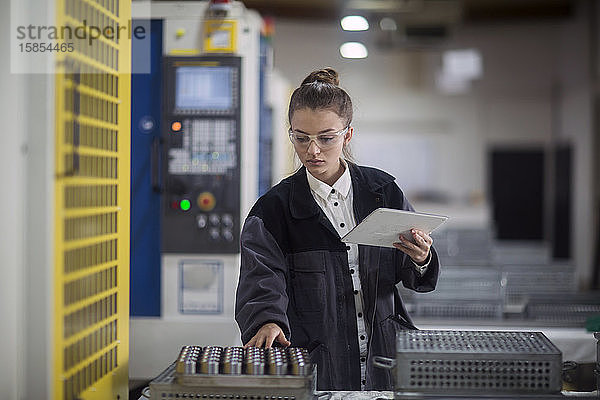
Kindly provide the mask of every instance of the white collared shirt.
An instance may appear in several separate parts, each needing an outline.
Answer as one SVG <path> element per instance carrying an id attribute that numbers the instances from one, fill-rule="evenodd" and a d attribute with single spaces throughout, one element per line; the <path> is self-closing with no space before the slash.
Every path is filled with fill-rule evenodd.
<path id="1" fill-rule="evenodd" d="M 353 210 L 353 196 L 351 176 L 347 164 L 344 160 L 340 160 L 344 168 L 344 172 L 336 182 L 331 186 L 317 179 L 306 169 L 309 186 L 314 199 L 323 211 L 341 238 L 356 226 Z M 365 390 L 366 376 L 366 364 L 368 353 L 368 339 L 367 326 L 364 315 L 364 304 L 359 274 L 358 245 L 354 244 L 347 244 L 348 264 L 352 280 L 356 313 L 361 371 L 361 389 Z M 429 263 L 423 266 L 413 265 L 423 275 Z"/>

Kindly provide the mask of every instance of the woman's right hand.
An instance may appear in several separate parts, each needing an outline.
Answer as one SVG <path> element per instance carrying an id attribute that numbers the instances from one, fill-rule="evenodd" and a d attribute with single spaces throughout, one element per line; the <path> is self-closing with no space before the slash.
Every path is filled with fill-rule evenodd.
<path id="1" fill-rule="evenodd" d="M 281 328 L 277 324 L 273 323 L 267 323 L 261 327 L 257 333 L 244 345 L 244 349 L 251 346 L 260 347 L 271 348 L 274 341 L 276 341 L 280 344 L 286 347 L 290 346 L 291 342 L 287 340 Z"/>

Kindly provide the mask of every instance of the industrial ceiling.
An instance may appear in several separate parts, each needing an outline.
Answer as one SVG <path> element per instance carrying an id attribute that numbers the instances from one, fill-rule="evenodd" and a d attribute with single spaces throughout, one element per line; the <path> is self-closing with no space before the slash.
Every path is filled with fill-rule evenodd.
<path id="1" fill-rule="evenodd" d="M 352 11 L 375 17 L 384 15 L 406 19 L 428 20 L 433 21 L 437 18 L 445 21 L 449 14 L 460 15 L 462 22 L 485 22 L 506 20 L 564 18 L 572 14 L 574 0 L 242 0 L 246 7 L 257 10 L 262 14 L 277 17 L 295 19 L 335 19 Z"/>

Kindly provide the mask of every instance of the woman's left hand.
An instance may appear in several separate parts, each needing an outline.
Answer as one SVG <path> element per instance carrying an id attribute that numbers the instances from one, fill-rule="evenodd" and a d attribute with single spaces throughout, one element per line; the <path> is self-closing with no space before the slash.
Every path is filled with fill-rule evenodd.
<path id="1" fill-rule="evenodd" d="M 399 235 L 400 242 L 393 243 L 393 246 L 407 254 L 415 263 L 420 264 L 426 261 L 429 255 L 430 248 L 434 240 L 429 235 L 422 231 L 417 229 L 411 229 L 410 232 L 414 240 L 414 243 L 406 238 L 402 235 Z"/>

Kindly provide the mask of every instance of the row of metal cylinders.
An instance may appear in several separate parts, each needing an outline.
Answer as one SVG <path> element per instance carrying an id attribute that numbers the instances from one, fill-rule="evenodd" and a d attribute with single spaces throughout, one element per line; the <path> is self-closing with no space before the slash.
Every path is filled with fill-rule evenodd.
<path id="1" fill-rule="evenodd" d="M 307 349 L 293 347 L 285 348 L 272 348 L 266 349 L 254 347 L 249 347 L 245 349 L 241 347 L 199 346 L 183 346 L 176 363 L 176 371 L 180 374 L 203 374 L 216 375 L 220 374 L 233 375 L 273 375 L 277 376 L 290 375 L 306 375 L 310 374 L 311 364 Z"/>

